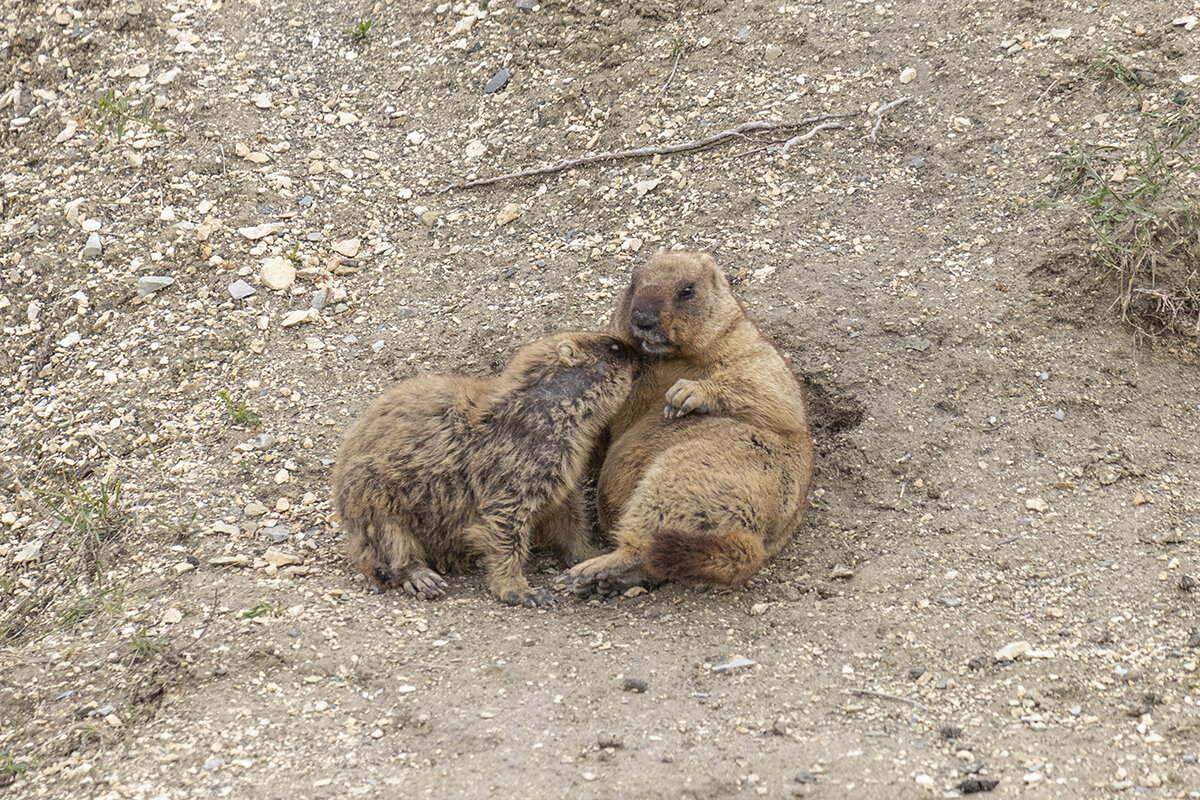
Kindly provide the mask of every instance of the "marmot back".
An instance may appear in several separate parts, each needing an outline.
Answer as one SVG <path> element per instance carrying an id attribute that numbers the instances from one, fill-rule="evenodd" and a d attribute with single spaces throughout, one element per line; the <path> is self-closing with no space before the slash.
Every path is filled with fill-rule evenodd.
<path id="1" fill-rule="evenodd" d="M 372 582 L 384 588 L 401 586 L 411 594 L 428 598 L 442 595 L 447 584 L 439 573 L 461 566 L 473 556 L 481 556 L 487 565 L 489 586 L 506 603 L 544 606 L 554 598 L 546 590 L 532 590 L 521 571 L 534 536 L 559 545 L 573 560 L 590 556 L 578 487 L 587 457 L 597 438 L 629 393 L 636 354 L 627 344 L 601 333 L 564 333 L 537 341 L 521 348 L 497 377 L 429 376 L 401 382 L 372 403 L 348 429 L 332 477 L 334 504 L 347 535 L 350 558 Z"/>

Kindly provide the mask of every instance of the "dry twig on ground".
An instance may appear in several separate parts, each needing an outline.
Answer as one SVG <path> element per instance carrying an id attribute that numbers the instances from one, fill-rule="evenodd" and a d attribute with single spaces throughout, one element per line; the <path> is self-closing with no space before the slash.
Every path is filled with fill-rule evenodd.
<path id="1" fill-rule="evenodd" d="M 816 125 L 817 127 L 807 133 L 793 139 L 797 141 L 810 136 L 819 130 L 830 127 L 845 127 L 839 123 L 832 125 L 826 124 L 828 120 L 843 119 L 856 116 L 861 112 L 845 112 L 824 114 L 795 121 L 758 121 L 746 122 L 703 138 L 674 144 L 650 146 L 628 150 L 608 152 L 564 160 L 556 164 L 484 178 L 449 184 L 437 194 L 522 178 L 556 173 L 577 167 L 599 162 L 703 150 L 717 145 L 736 137 L 744 137 L 748 134 Z"/>

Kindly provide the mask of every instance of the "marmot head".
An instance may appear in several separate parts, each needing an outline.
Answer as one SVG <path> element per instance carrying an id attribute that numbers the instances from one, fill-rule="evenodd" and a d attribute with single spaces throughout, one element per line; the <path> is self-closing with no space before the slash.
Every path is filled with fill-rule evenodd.
<path id="1" fill-rule="evenodd" d="M 630 284 L 619 305 L 613 321 L 614 329 L 626 340 L 635 343 L 643 351 L 652 355 L 689 357 L 703 354 L 728 326 L 732 319 L 742 314 L 741 308 L 713 257 L 707 253 L 684 251 L 660 252 L 634 270 Z"/>
<path id="2" fill-rule="evenodd" d="M 592 411 L 608 416 L 613 415 L 630 392 L 635 371 L 642 359 L 630 345 L 608 334 L 596 332 L 565 332 L 546 337 L 521 348 L 503 373 L 521 386 L 530 401 L 540 402 L 593 405 Z"/>

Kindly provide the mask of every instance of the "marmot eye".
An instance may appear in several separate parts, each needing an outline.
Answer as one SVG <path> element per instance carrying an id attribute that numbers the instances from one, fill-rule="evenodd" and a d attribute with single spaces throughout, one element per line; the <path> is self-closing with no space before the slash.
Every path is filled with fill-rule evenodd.
<path id="1" fill-rule="evenodd" d="M 681 288 L 678 293 L 678 297 L 681 299 L 686 299 L 692 297 L 694 294 L 694 284 L 688 284 Z"/>

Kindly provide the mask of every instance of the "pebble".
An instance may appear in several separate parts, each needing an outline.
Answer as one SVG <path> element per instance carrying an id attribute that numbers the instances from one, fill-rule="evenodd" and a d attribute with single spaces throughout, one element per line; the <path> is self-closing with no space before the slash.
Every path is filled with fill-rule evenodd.
<path id="1" fill-rule="evenodd" d="M 165 287 L 172 285 L 175 281 L 173 277 L 165 276 L 150 275 L 140 277 L 137 281 L 136 287 L 139 297 L 149 297 Z"/>
<path id="2" fill-rule="evenodd" d="M 13 558 L 13 563 L 17 564 L 34 562 L 40 559 L 40 554 L 42 546 L 42 540 L 38 539 L 26 544 L 19 550 Z"/>
<path id="3" fill-rule="evenodd" d="M 912 159 L 909 163 L 909 167 L 915 169 L 919 169 L 925 166 L 926 164 L 925 160 L 919 157 Z"/>
<path id="4" fill-rule="evenodd" d="M 811 772 L 798 772 L 794 778 L 795 782 L 801 784 L 811 784 L 816 782 L 817 776 Z"/>
<path id="5" fill-rule="evenodd" d="M 323 288 L 314 292 L 311 302 L 311 307 L 317 311 L 322 311 L 326 306 L 328 302 L 329 292 L 328 288 Z"/>
<path id="6" fill-rule="evenodd" d="M 495 215 L 495 222 L 497 226 L 504 226 L 514 221 L 520 217 L 522 213 L 522 209 L 519 203 L 508 203 Z"/>
<path id="7" fill-rule="evenodd" d="M 268 539 L 274 544 L 281 544 L 289 538 L 290 531 L 287 525 L 277 525 L 272 527 L 263 529 L 261 533 L 264 537 Z"/>
<path id="8" fill-rule="evenodd" d="M 89 235 L 83 248 L 81 254 L 84 259 L 98 258 L 102 253 L 102 245 L 100 237 L 98 233 L 93 231 Z"/>
<path id="9" fill-rule="evenodd" d="M 956 787 L 963 795 L 984 792 L 990 792 L 997 787 L 1000 781 L 975 778 L 969 778 L 959 783 Z"/>
<path id="10" fill-rule="evenodd" d="M 1053 418 L 1057 421 L 1063 421 L 1065 418 L 1065 413 L 1063 409 L 1059 408 L 1053 412 Z"/>
<path id="11" fill-rule="evenodd" d="M 1200 648 L 1200 631 L 1193 631 L 1187 640 L 1186 646 L 1190 648 Z"/>
<path id="12" fill-rule="evenodd" d="M 648 685 L 646 681 L 638 678 L 625 678 L 622 684 L 622 690 L 627 692 L 636 693 L 644 693 L 648 690 Z"/>
<path id="13" fill-rule="evenodd" d="M 263 555 L 263 559 L 273 566 L 278 567 L 293 565 L 302 564 L 303 560 L 300 556 L 282 551 L 271 546 Z"/>
<path id="14" fill-rule="evenodd" d="M 250 502 L 244 506 L 243 513 L 248 517 L 252 518 L 265 515 L 268 511 L 266 506 L 257 502 Z"/>
<path id="15" fill-rule="evenodd" d="M 272 290 L 281 291 L 289 289 L 295 280 L 296 270 L 290 259 L 280 256 L 266 259 L 261 266 L 260 278 L 265 285 Z"/>
<path id="16" fill-rule="evenodd" d="M 498 71 L 488 82 L 483 89 L 483 94 L 491 94 L 496 92 L 503 88 L 509 81 L 513 74 L 511 70 L 504 68 Z"/>
<path id="17" fill-rule="evenodd" d="M 337 242 L 332 245 L 332 249 L 336 252 L 348 258 L 354 258 L 360 250 L 361 244 L 359 238 L 352 238 Z"/>
<path id="18" fill-rule="evenodd" d="M 994 657 L 996 661 L 1013 661 L 1020 657 L 1028 654 L 1032 649 L 1032 645 L 1026 641 L 1018 641 L 1007 644 L 996 652 Z"/>
<path id="19" fill-rule="evenodd" d="M 244 280 L 240 279 L 229 286 L 228 289 L 233 298 L 239 300 L 252 296 L 256 293 L 256 289 Z"/>
<path id="20" fill-rule="evenodd" d="M 79 331 L 72 331 L 57 342 L 57 343 L 60 348 L 68 348 L 80 342 L 82 338 L 82 336 Z"/>
<path id="21" fill-rule="evenodd" d="M 182 621 L 183 615 L 181 611 L 177 608 L 169 608 L 163 613 L 162 618 L 163 624 L 172 625 L 177 624 Z"/>
<path id="22" fill-rule="evenodd" d="M 597 743 L 599 747 L 604 748 L 620 749 L 624 746 L 623 741 L 620 736 L 613 733 L 605 733 L 598 736 Z"/>
<path id="23" fill-rule="evenodd" d="M 283 228 L 282 223 L 266 223 L 255 226 L 239 228 L 238 232 L 248 239 L 253 240 L 258 240 L 270 235 L 275 234 Z"/>
<path id="24" fill-rule="evenodd" d="M 958 597 L 939 597 L 939 602 L 943 605 L 951 608 L 960 606 L 962 603 L 962 599 Z"/>
<path id="25" fill-rule="evenodd" d="M 910 66 L 903 69 L 899 76 L 900 83 L 905 84 L 911 83 L 917 76 L 917 70 Z"/>
<path id="26" fill-rule="evenodd" d="M 203 766 L 204 769 L 208 771 L 215 771 L 224 765 L 223 759 L 218 756 L 214 756 L 206 760 Z"/>
<path id="27" fill-rule="evenodd" d="M 1026 500 L 1025 505 L 1026 509 L 1038 512 L 1043 514 L 1051 510 L 1049 505 L 1043 498 L 1031 498 Z"/>
<path id="28" fill-rule="evenodd" d="M 725 663 L 712 666 L 711 670 L 715 672 L 741 668 L 745 667 L 754 666 L 758 662 L 739 656 Z"/>
<path id="29" fill-rule="evenodd" d="M 82 230 L 90 233 L 99 231 L 102 226 L 101 222 L 93 218 L 89 218 L 84 220 L 81 224 Z"/>
<path id="30" fill-rule="evenodd" d="M 538 9 L 539 5 L 539 0 L 517 0 L 515 7 L 521 10 L 532 11 Z"/>
<path id="31" fill-rule="evenodd" d="M 319 314 L 311 307 L 307 309 L 295 310 L 290 312 L 285 315 L 281 323 L 283 327 L 290 327 L 304 323 L 315 322 L 320 319 Z"/>

